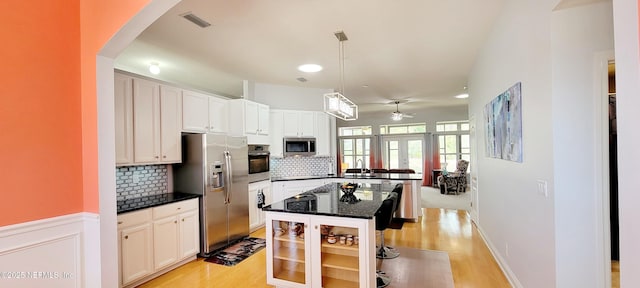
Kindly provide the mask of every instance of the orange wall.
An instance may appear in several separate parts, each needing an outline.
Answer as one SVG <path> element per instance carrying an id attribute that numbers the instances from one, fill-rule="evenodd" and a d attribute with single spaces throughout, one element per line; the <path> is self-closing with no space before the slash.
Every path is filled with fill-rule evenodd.
<path id="1" fill-rule="evenodd" d="M 2 0 L 0 4 L 0 39 L 4 39 L 0 47 L 0 55 L 4 68 L 0 70 L 0 98 L 0 162 L 0 226 L 85 211 L 98 212 L 97 171 L 96 87 L 95 58 L 96 53 L 120 27 L 146 4 L 149 0 L 94 0 L 90 1 L 72 0 L 59 1 L 43 0 Z"/>
<path id="2" fill-rule="evenodd" d="M 15 0 L 2 0 L 0 4 L 1 25 L 0 36 L 3 40 L 0 46 L 0 57 L 4 68 L 0 70 L 0 96 L 2 100 L 0 107 L 0 191 L 0 226 L 53 216 L 82 211 L 81 139 L 79 86 L 80 74 L 79 0 L 59 1 L 39 0 L 35 1 Z"/>
<path id="3" fill-rule="evenodd" d="M 151 0 L 94 0 L 92 1 L 81 1 L 80 12 L 81 36 L 81 97 L 83 141 L 83 180 L 84 200 L 83 204 L 85 211 L 97 213 L 99 209 L 97 151 L 98 146 L 97 139 L 97 122 L 96 63 L 95 59 L 99 51 L 120 28 Z"/>

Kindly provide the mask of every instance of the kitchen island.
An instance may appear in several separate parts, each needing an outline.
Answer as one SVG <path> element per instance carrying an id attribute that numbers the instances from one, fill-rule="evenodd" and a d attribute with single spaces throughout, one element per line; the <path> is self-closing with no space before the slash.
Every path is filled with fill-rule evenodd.
<path id="1" fill-rule="evenodd" d="M 282 177 L 271 177 L 272 187 L 271 191 L 273 201 L 279 201 L 293 196 L 325 184 L 338 182 L 342 183 L 347 182 L 355 182 L 365 184 L 379 184 L 385 187 L 382 188 L 390 191 L 398 183 L 403 183 L 403 193 L 401 200 L 400 207 L 396 217 L 412 222 L 417 222 L 422 213 L 420 207 L 422 174 L 379 173 L 344 173 L 336 175 L 329 174 L 325 175 L 296 176 Z"/>
<path id="2" fill-rule="evenodd" d="M 340 201 L 344 194 L 339 183 L 330 183 L 263 207 L 266 217 L 267 259 L 267 283 L 279 287 L 376 287 L 375 230 L 375 213 L 391 190 L 386 190 L 381 184 L 360 184 L 353 194 L 359 200 L 352 204 Z"/>

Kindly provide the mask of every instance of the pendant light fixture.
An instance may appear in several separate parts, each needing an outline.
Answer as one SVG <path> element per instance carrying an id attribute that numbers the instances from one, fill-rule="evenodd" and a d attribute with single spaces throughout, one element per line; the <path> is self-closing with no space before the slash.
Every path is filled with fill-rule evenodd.
<path id="1" fill-rule="evenodd" d="M 328 114 L 340 119 L 347 121 L 357 120 L 358 116 L 358 106 L 346 97 L 344 95 L 345 91 L 344 86 L 344 41 L 349 40 L 343 31 L 338 31 L 334 33 L 339 42 L 339 53 L 340 75 L 341 87 L 339 92 L 330 93 L 324 94 L 324 111 Z"/>

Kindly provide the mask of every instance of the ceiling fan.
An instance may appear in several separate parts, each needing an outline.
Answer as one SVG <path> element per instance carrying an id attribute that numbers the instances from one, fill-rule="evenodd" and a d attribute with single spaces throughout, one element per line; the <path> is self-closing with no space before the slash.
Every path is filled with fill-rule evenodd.
<path id="1" fill-rule="evenodd" d="M 401 101 L 396 100 L 396 101 L 392 102 L 396 104 L 396 111 L 392 112 L 391 119 L 394 121 L 399 121 L 406 117 L 407 118 L 413 118 L 414 116 L 412 115 L 400 112 L 398 106 L 400 102 Z"/>

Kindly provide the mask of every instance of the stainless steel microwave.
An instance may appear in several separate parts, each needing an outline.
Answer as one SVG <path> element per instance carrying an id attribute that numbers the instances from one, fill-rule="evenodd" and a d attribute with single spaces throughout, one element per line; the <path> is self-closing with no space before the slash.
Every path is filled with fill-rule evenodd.
<path id="1" fill-rule="evenodd" d="M 310 137 L 303 138 L 301 137 L 292 137 L 288 138 L 284 138 L 283 142 L 284 152 L 284 157 L 301 156 L 312 156 L 316 155 L 316 138 Z"/>

